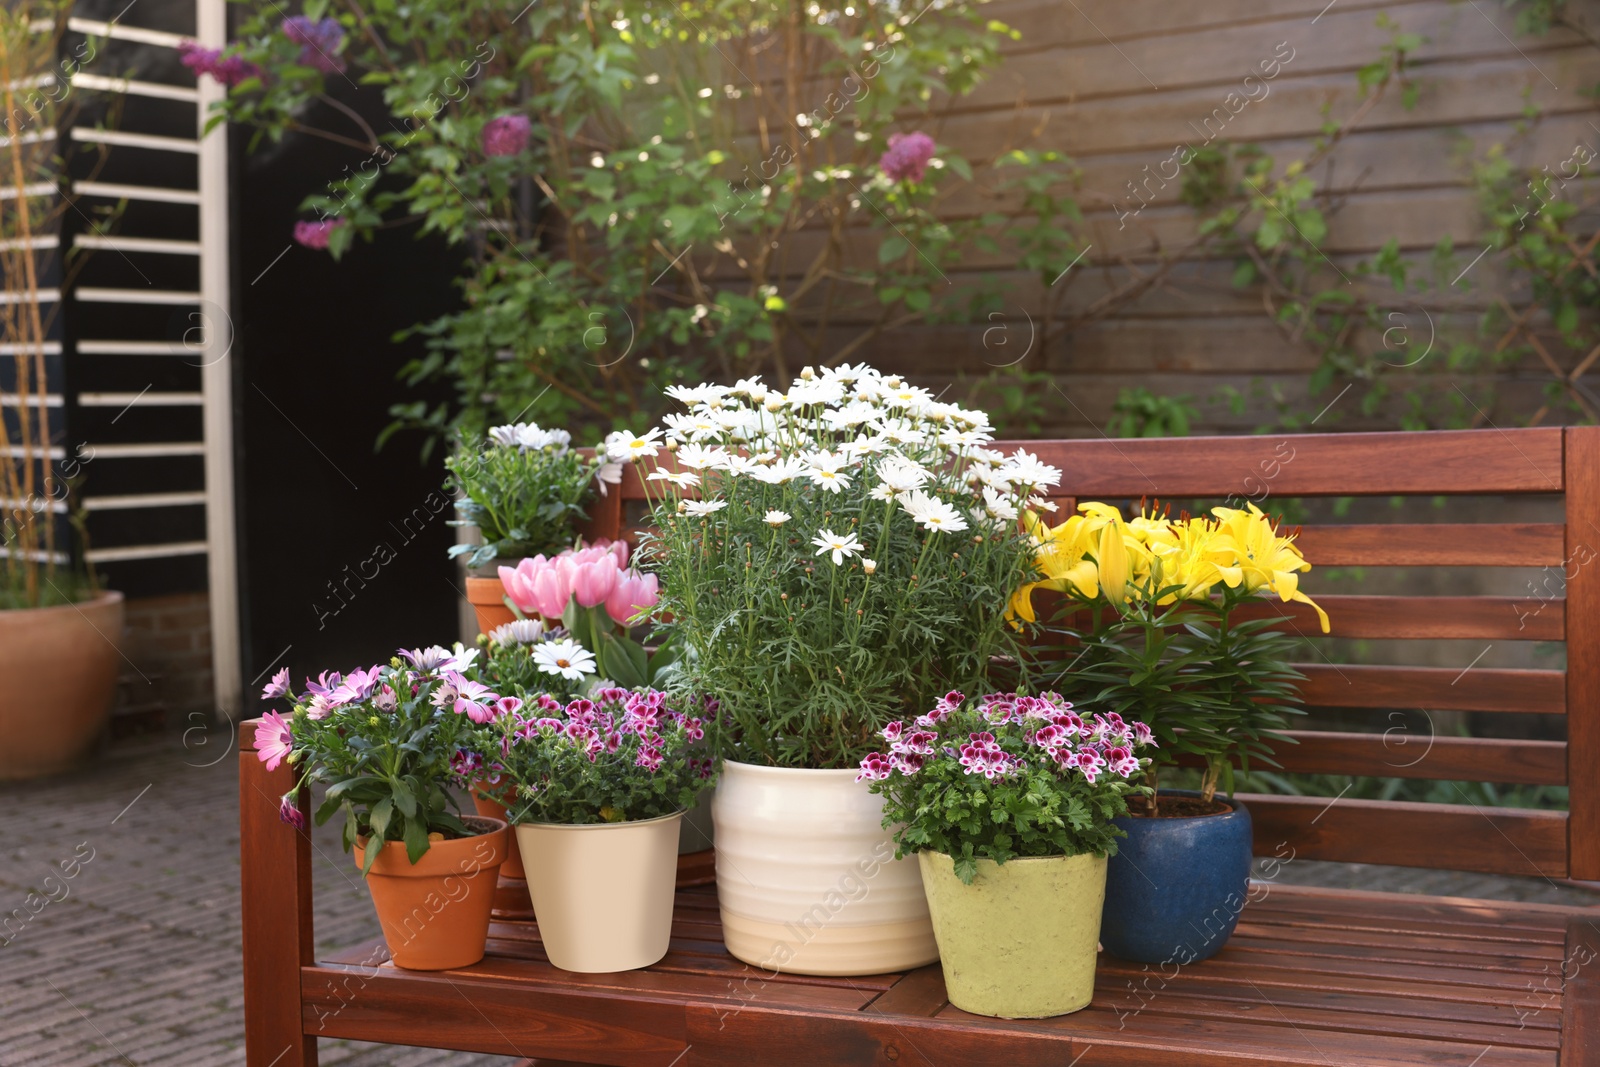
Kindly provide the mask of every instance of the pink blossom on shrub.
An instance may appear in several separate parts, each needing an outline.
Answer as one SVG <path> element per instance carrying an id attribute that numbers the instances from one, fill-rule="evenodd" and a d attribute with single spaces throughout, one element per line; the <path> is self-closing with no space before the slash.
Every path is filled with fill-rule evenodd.
<path id="1" fill-rule="evenodd" d="M 531 122 L 525 115 L 507 115 L 490 119 L 483 127 L 481 137 L 482 148 L 485 154 L 493 157 L 518 155 L 526 149 L 530 136 Z"/>
<path id="2" fill-rule="evenodd" d="M 260 77 L 264 75 L 260 67 L 238 55 L 225 55 L 223 49 L 208 49 L 193 41 L 184 41 L 178 48 L 181 63 L 192 71 L 197 76 L 208 76 L 226 86 L 233 87 L 251 77 Z"/>
<path id="3" fill-rule="evenodd" d="M 302 46 L 298 61 L 301 65 L 311 67 L 325 73 L 343 72 L 346 63 L 337 53 L 344 39 L 344 31 L 336 19 L 329 17 L 316 22 L 303 14 L 286 18 L 282 25 L 282 31 L 289 40 Z"/>
<path id="4" fill-rule="evenodd" d="M 301 245 L 312 249 L 321 250 L 327 249 L 332 232 L 346 224 L 344 219 L 316 221 L 297 221 L 294 228 L 294 240 Z"/>
<path id="5" fill-rule="evenodd" d="M 880 157 L 879 167 L 891 180 L 919 182 L 923 179 L 925 171 L 935 152 L 935 142 L 926 134 L 919 131 L 908 134 L 891 134 L 888 140 L 888 150 Z"/>

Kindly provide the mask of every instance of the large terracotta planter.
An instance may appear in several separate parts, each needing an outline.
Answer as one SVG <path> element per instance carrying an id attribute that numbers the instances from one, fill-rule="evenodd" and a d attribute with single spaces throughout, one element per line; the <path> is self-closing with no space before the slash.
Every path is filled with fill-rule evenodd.
<path id="1" fill-rule="evenodd" d="M 631 822 L 575 825 L 524 823 L 515 828 L 527 864 L 528 886 L 542 942 L 551 963 L 564 970 L 587 973 L 609 973 L 651 966 L 668 952 L 678 864 L 678 843 L 682 812 L 654 819 Z"/>
<path id="2" fill-rule="evenodd" d="M 505 590 L 499 577 L 483 577 L 467 576 L 466 580 L 466 598 L 473 608 L 480 632 L 486 635 L 499 626 L 514 621 L 516 615 L 504 604 Z"/>
<path id="3" fill-rule="evenodd" d="M 882 825 L 883 801 L 855 778 L 858 771 L 772 768 L 725 761 L 713 801 L 717 881 L 725 943 L 733 956 L 765 970 L 800 974 L 846 976 L 894 972 L 928 964 L 939 958 L 919 872 L 914 860 L 894 860 L 895 845 Z"/>
<path id="4" fill-rule="evenodd" d="M 921 851 L 918 860 L 938 942 L 948 999 L 953 1006 L 976 1014 L 1006 1018 L 1042 1018 L 1087 1008 L 1093 995 L 1107 868 L 1107 858 L 1093 855 L 1013 859 L 1004 864 L 981 858 L 973 884 L 965 884 L 956 876 L 950 855 Z"/>
<path id="5" fill-rule="evenodd" d="M 86 602 L 44 608 L 0 611 L 0 781 L 33 778 L 69 769 L 89 752 L 104 728 L 114 698 L 118 670 L 123 660 L 118 645 L 123 636 L 123 595 L 108 591 Z"/>
<path id="6" fill-rule="evenodd" d="M 508 831 L 504 821 L 471 815 L 462 820 L 480 832 L 477 836 L 435 842 L 414 866 L 402 842 L 387 842 L 366 878 L 393 964 L 415 970 L 441 970 L 468 966 L 483 959 L 497 877 L 506 853 Z M 354 851 L 358 871 L 364 864 L 366 840 L 362 840 Z"/>

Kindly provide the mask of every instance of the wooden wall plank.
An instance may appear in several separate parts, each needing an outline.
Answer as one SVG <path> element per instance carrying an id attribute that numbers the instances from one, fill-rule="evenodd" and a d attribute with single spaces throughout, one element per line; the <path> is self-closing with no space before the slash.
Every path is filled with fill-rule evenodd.
<path id="1" fill-rule="evenodd" d="M 1564 638 L 1564 616 L 1560 601 L 1542 602 L 1508 597 L 1394 597 L 1337 595 L 1316 595 L 1315 599 L 1330 617 L 1330 636 L 1344 638 L 1560 641 Z M 1282 629 L 1305 637 L 1322 636 L 1318 617 L 1309 606 L 1266 599 L 1239 606 L 1234 619 L 1282 618 Z"/>
<path id="2" fill-rule="evenodd" d="M 1346 798 L 1238 794 L 1251 812 L 1257 854 L 1283 856 L 1282 847 L 1292 848 L 1295 858 L 1439 868 L 1494 874 L 1568 878 L 1566 812 L 1361 800 Z"/>
<path id="3" fill-rule="evenodd" d="M 246 1062 L 249 1067 L 317 1067 L 317 1039 L 302 1035 L 300 970 L 312 962 L 314 951 L 309 835 L 284 824 L 279 818 L 279 798 L 295 786 L 295 770 L 285 762 L 269 773 L 252 746 L 259 718 L 242 723 L 239 730 L 241 906 Z M 302 797 L 301 811 L 309 815 L 309 796 Z"/>
<path id="4" fill-rule="evenodd" d="M 1299 744 L 1277 744 L 1274 756 L 1283 772 L 1540 785 L 1567 784 L 1567 746 L 1561 742 L 1429 736 L 1422 732 L 1393 730 L 1382 734 L 1323 731 L 1287 731 Z"/>
<path id="5" fill-rule="evenodd" d="M 1567 524 L 1567 597 L 1573 623 L 1567 643 L 1567 690 L 1571 827 L 1570 843 L 1574 879 L 1600 880 L 1600 736 L 1600 446 L 1600 427 L 1574 427 L 1566 430 Z"/>
<path id="6" fill-rule="evenodd" d="M 1566 714 L 1566 679 L 1563 671 L 1472 667 L 1469 673 L 1453 668 L 1378 666 L 1319 662 L 1295 664 L 1307 677 L 1300 687 L 1304 701 L 1312 707 L 1329 707 L 1482 711 L 1542 714 Z"/>

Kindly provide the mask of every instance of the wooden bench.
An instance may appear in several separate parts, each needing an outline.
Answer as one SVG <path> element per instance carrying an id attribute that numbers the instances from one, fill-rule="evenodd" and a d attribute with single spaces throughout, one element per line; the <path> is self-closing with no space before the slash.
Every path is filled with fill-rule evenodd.
<path id="1" fill-rule="evenodd" d="M 287 766 L 268 774 L 252 752 L 253 722 L 241 732 L 241 816 L 246 1035 L 249 1067 L 315 1065 L 317 1037 L 337 1037 L 624 1067 L 1075 1065 L 1458 1065 L 1462 1067 L 1597 1067 L 1600 1063 L 1600 910 L 1256 884 L 1231 943 L 1211 961 L 1162 969 L 1103 958 L 1093 1007 L 1058 1019 L 1015 1022 L 974 1017 L 948 1006 L 937 965 L 904 974 L 844 979 L 772 976 L 734 961 L 722 947 L 714 887 L 680 889 L 670 954 L 651 969 L 614 975 L 566 974 L 546 962 L 534 923 L 504 918 L 491 927 L 488 957 L 471 968 L 440 974 L 397 971 L 377 941 L 318 957 L 313 945 L 310 838 L 278 821 L 276 799 L 293 784 Z M 1467 662 L 1447 667 L 1333 665 L 1312 640 L 1307 703 L 1369 715 L 1371 732 L 1306 732 L 1281 758 L 1288 771 L 1569 786 L 1569 812 L 1314 797 L 1250 796 L 1258 856 L 1379 863 L 1559 879 L 1600 880 L 1600 428 L 1163 440 L 1036 441 L 1026 446 L 1065 471 L 1062 486 L 1080 499 L 1292 497 L 1544 494 L 1564 498 L 1566 522 L 1313 526 L 1300 542 L 1319 567 L 1452 567 L 1524 565 L 1566 571 L 1565 596 L 1345 596 L 1312 592 L 1332 616 L 1335 637 L 1387 642 L 1428 637 L 1483 643 L 1565 642 L 1565 669 L 1495 669 Z M 1437 736 L 1400 750 L 1382 732 L 1387 708 L 1565 715 L 1567 742 Z M 633 472 L 595 522 L 600 534 L 627 530 L 644 492 Z M 1317 633 L 1309 613 L 1271 605 L 1289 627 Z"/>

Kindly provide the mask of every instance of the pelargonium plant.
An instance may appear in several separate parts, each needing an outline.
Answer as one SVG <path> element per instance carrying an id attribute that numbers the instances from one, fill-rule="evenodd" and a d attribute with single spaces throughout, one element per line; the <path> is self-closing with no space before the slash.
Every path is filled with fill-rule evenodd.
<path id="1" fill-rule="evenodd" d="M 503 709 L 480 735 L 484 743 L 479 755 L 515 792 L 506 802 L 513 823 L 589 824 L 647 820 L 687 810 L 714 777 L 714 763 L 696 746 L 705 736 L 704 720 L 673 709 L 663 691 L 603 687 L 589 697 L 563 702 L 547 694 L 529 695 L 527 702 Z"/>
<path id="2" fill-rule="evenodd" d="M 478 527 L 483 543 L 452 545 L 451 558 L 466 554 L 469 568 L 539 554 L 553 555 L 574 543 L 576 524 L 586 517 L 586 508 L 597 492 L 602 495 L 621 478 L 622 464 L 601 444 L 589 456 L 571 448 L 571 435 L 563 429 L 546 430 L 531 422 L 493 427 L 481 447 L 464 439 L 444 463 L 451 475 L 447 487 L 461 495 L 455 504 L 460 517 L 452 525 Z"/>
<path id="3" fill-rule="evenodd" d="M 315 783 L 328 787 L 315 816 L 319 826 L 341 808 L 346 814 L 342 841 L 347 852 L 361 839 L 403 841 L 413 864 L 428 851 L 431 833 L 455 838 L 473 833 L 456 815 L 461 809 L 450 788 L 457 776 L 451 759 L 476 727 L 504 711 L 502 697 L 471 677 L 479 652 L 457 646 L 453 650 L 440 647 L 402 651 L 388 663 L 343 674 L 326 671 L 291 698 L 288 668 L 278 672 L 263 690 L 262 699 L 292 699 L 292 713 L 267 712 L 255 734 L 254 748 L 270 771 L 286 760 L 299 770 L 296 785 L 280 802 L 280 818 L 302 830 L 306 823 L 296 801 L 301 790 Z M 381 850 L 367 850 L 365 874 Z"/>
<path id="4" fill-rule="evenodd" d="M 1054 692 L 1037 696 L 994 692 L 973 703 L 952 690 L 914 720 L 890 722 L 881 735 L 889 751 L 871 753 L 861 761 L 860 779 L 885 798 L 884 827 L 893 829 L 899 858 L 925 849 L 952 856 L 956 875 L 970 885 L 980 858 L 1003 864 L 1013 858 L 1115 854 L 1122 832 L 1110 820 L 1128 813 L 1127 797 L 1150 791 L 1136 781 L 1149 761 L 1138 753 L 1155 743 L 1148 727 L 1111 713 L 1084 718 Z"/>
<path id="5" fill-rule="evenodd" d="M 931 704 L 939 693 L 982 684 L 997 656 L 1016 661 L 1021 637 L 1003 619 L 1010 593 L 1034 576 L 1034 548 L 1018 522 L 1019 508 L 1046 504 L 1039 496 L 1057 483 L 1061 472 L 1021 449 L 1008 456 L 988 447 L 993 438 L 987 414 L 939 401 L 928 391 L 861 365 L 803 371 L 786 393 L 750 377 L 735 384 L 668 389 L 687 409 L 650 432 L 645 484 L 653 491 L 655 531 L 641 543 L 650 567 L 662 576 L 661 633 L 682 640 L 681 680 L 690 691 L 719 700 L 728 717 L 718 745 L 733 758 L 760 764 L 820 768 L 853 768 L 888 722 Z"/>
<path id="6" fill-rule="evenodd" d="M 515 568 L 502 566 L 498 569 L 508 603 L 521 615 L 536 615 L 562 626 L 594 657 L 598 674 L 627 688 L 653 684 L 675 660 L 675 647 L 669 642 L 651 654 L 628 636 L 629 627 L 645 621 L 659 599 L 658 576 L 629 567 L 629 546 L 623 541 L 611 542 L 601 539 L 588 546 L 571 548 L 549 559 L 542 555 L 522 560 Z"/>

